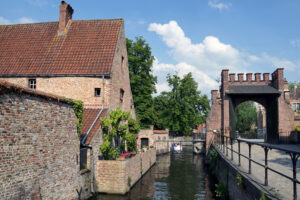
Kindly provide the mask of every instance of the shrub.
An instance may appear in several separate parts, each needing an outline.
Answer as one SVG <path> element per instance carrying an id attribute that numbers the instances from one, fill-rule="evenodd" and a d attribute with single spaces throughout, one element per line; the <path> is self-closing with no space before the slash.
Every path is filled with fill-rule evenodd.
<path id="1" fill-rule="evenodd" d="M 102 131 L 103 131 L 104 143 L 100 145 L 100 149 L 103 155 L 105 160 L 114 160 L 118 158 L 119 153 L 123 153 L 127 144 L 128 151 L 135 151 L 137 146 L 136 142 L 135 133 L 138 133 L 139 129 L 139 125 L 134 119 L 130 119 L 130 112 L 123 112 L 119 107 L 117 109 L 111 112 L 109 117 L 104 117 L 106 118 L 101 119 Z M 128 132 L 130 129 L 133 133 Z"/>

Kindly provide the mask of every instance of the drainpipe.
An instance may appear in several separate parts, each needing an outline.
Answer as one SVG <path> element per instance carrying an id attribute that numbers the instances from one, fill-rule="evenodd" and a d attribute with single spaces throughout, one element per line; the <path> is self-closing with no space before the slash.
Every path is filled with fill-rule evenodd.
<path id="1" fill-rule="evenodd" d="M 102 96 L 102 107 L 97 116 L 88 130 L 84 138 L 82 139 L 81 144 L 81 145 L 90 149 L 91 151 L 90 157 L 91 169 L 91 193 L 94 193 L 94 162 L 93 149 L 92 145 L 86 145 L 85 142 L 90 132 L 101 115 L 103 111 L 104 107 L 104 76 L 102 76 L 103 95 Z"/>

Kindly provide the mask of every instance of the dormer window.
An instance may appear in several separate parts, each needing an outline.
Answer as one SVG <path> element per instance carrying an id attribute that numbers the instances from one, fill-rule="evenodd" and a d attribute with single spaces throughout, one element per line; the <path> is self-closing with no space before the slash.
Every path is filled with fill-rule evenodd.
<path id="1" fill-rule="evenodd" d="M 95 97 L 100 97 L 101 93 L 101 88 L 95 88 L 95 89 L 94 93 Z"/>
<path id="2" fill-rule="evenodd" d="M 28 87 L 32 89 L 36 89 L 36 79 L 34 78 L 30 78 L 32 79 L 28 79 Z"/>

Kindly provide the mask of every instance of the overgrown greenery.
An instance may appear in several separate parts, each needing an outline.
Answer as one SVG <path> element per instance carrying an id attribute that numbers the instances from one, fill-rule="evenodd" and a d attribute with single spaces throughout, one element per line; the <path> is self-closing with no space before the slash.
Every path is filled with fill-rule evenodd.
<path id="1" fill-rule="evenodd" d="M 216 197 L 218 197 L 222 199 L 225 199 L 227 194 L 227 190 L 226 185 L 222 182 L 220 181 L 219 183 L 215 184 L 216 190 L 215 188 Z"/>
<path id="2" fill-rule="evenodd" d="M 266 200 L 266 199 L 265 195 L 263 191 L 261 191 L 261 196 L 259 200 Z"/>
<path id="3" fill-rule="evenodd" d="M 152 65 L 154 58 L 152 55 L 150 46 L 146 42 L 142 37 L 136 37 L 135 41 L 128 39 L 126 39 L 128 58 L 129 67 L 130 83 L 136 112 L 137 118 L 140 122 L 142 128 L 148 128 L 149 126 L 154 124 L 154 120 L 155 116 L 154 114 L 153 99 L 152 94 L 156 92 L 155 86 L 157 79 L 152 73 Z"/>
<path id="4" fill-rule="evenodd" d="M 217 151 L 214 149 L 213 149 L 209 151 L 208 158 L 209 168 L 213 175 L 214 173 L 215 175 L 215 170 L 218 158 L 218 156 L 219 156 Z"/>
<path id="5" fill-rule="evenodd" d="M 175 133 L 177 135 L 192 135 L 192 129 L 197 127 L 197 125 L 204 123 L 210 109 L 208 97 L 205 95 L 201 95 L 201 93 L 198 89 L 198 84 L 193 78 L 191 73 L 187 73 L 182 79 L 177 75 L 168 75 L 167 78 L 168 84 L 171 89 L 171 92 L 162 92 L 162 94 L 155 98 L 155 112 L 157 113 L 157 117 L 155 123 L 155 128 L 169 128 L 171 132 Z"/>
<path id="6" fill-rule="evenodd" d="M 83 119 L 83 101 L 79 100 L 73 100 L 72 98 L 73 103 L 74 103 L 72 107 L 73 107 L 74 112 L 77 118 L 76 122 L 77 130 L 78 137 L 81 139 L 81 131 Z"/>
<path id="7" fill-rule="evenodd" d="M 237 185 L 241 188 L 243 188 L 244 187 L 243 182 L 243 178 L 241 174 L 239 173 L 238 173 L 236 178 L 237 180 Z"/>
<path id="8" fill-rule="evenodd" d="M 256 108 L 253 101 L 247 101 L 240 104 L 236 107 L 236 113 L 237 121 L 236 126 L 237 130 L 241 133 L 249 133 L 251 130 L 252 126 L 256 123 L 257 119 L 257 115 Z"/>
<path id="9" fill-rule="evenodd" d="M 100 149 L 103 155 L 105 160 L 114 160 L 118 158 L 119 154 L 125 152 L 127 146 L 127 151 L 136 151 L 137 147 L 135 135 L 139 132 L 139 125 L 134 119 L 130 118 L 130 112 L 123 112 L 119 107 L 117 109 L 111 112 L 109 117 L 104 117 L 106 118 L 101 119 L 102 128 L 104 139 L 104 144 L 100 145 Z"/>
<path id="10" fill-rule="evenodd" d="M 290 91 L 294 90 L 294 87 L 297 86 L 297 88 L 300 88 L 300 82 L 289 82 L 288 87 L 288 88 Z"/>

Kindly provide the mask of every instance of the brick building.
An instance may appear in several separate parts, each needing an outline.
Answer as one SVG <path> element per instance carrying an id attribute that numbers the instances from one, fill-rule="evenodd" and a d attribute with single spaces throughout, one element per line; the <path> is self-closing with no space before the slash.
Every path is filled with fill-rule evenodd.
<path id="1" fill-rule="evenodd" d="M 4 25 L 0 25 L 0 80 L 36 90 L 56 95 L 83 101 L 84 105 L 83 117 L 82 138 L 81 142 L 82 146 L 89 146 L 88 157 L 88 164 L 92 171 L 96 164 L 99 153 L 99 146 L 102 142 L 101 125 L 100 118 L 105 116 L 118 107 L 125 111 L 129 111 L 134 119 L 135 113 L 130 85 L 125 34 L 124 29 L 124 19 L 87 20 L 72 20 L 72 16 L 74 11 L 70 5 L 62 1 L 59 7 L 59 22 L 52 22 L 28 24 Z M 94 178 L 98 174 L 92 175 Z"/>
<path id="2" fill-rule="evenodd" d="M 270 73 L 264 73 L 261 79 L 261 73 L 255 73 L 255 79 L 252 78 L 252 73 L 246 73 L 246 80 L 243 73 L 237 74 L 237 80 L 234 73 L 228 74 L 229 70 L 222 70 L 221 77 L 221 84 L 219 92 L 216 90 L 212 90 L 211 95 L 211 100 L 212 104 L 210 113 L 207 119 L 207 148 L 214 139 L 216 133 L 220 133 L 227 136 L 234 136 L 235 132 L 235 117 L 234 111 L 237 105 L 248 100 L 254 101 L 262 105 L 266 112 L 266 125 L 267 127 L 266 142 L 273 143 L 282 142 L 280 143 L 294 142 L 294 138 L 291 135 L 297 123 L 297 113 L 293 111 L 291 104 L 293 104 L 293 100 L 288 89 L 288 83 L 284 77 L 284 68 L 278 68 L 272 74 L 272 78 L 270 79 Z"/>

